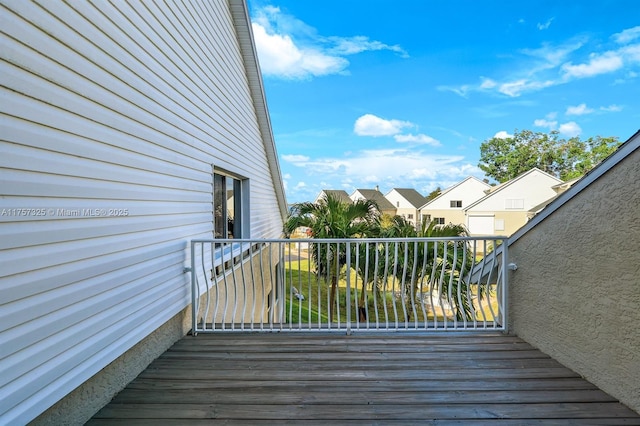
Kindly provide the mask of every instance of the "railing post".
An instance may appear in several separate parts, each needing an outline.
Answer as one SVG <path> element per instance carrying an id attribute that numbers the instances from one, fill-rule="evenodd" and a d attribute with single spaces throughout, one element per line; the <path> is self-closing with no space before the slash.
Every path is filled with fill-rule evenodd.
<path id="1" fill-rule="evenodd" d="M 351 285 L 350 287 L 351 282 L 350 278 L 351 274 L 351 244 L 347 239 L 346 244 L 346 306 L 346 323 L 347 335 L 351 335 Z"/>
<path id="2" fill-rule="evenodd" d="M 503 287 L 501 303 L 503 307 L 503 329 L 504 333 L 508 333 L 509 324 L 508 323 L 508 312 L 509 308 L 508 303 L 508 295 L 509 283 L 508 270 L 509 272 L 508 263 L 508 238 L 503 240 L 502 245 L 503 248 L 502 253 L 502 283 Z"/>
<path id="3" fill-rule="evenodd" d="M 190 269 L 191 277 L 191 292 L 192 314 L 192 333 L 194 336 L 197 335 L 197 309 L 198 311 L 196 296 L 196 284 L 195 261 L 195 243 L 191 240 L 191 271 Z"/>

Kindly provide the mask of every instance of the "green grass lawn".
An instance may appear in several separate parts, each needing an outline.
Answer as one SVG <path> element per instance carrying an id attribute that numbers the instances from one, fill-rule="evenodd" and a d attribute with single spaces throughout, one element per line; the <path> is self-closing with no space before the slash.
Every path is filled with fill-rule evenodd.
<path id="1" fill-rule="evenodd" d="M 304 324 L 311 323 L 329 323 L 329 299 L 330 285 L 325 278 L 317 277 L 308 258 L 285 263 L 285 278 L 286 304 L 285 321 Z M 411 322 L 433 321 L 435 315 L 439 321 L 444 320 L 445 314 L 449 320 L 453 320 L 453 312 L 436 307 L 434 312 L 428 309 L 417 301 L 413 304 L 409 301 L 403 303 L 400 297 L 394 297 L 394 292 L 399 292 L 399 282 L 391 276 L 387 281 L 386 289 L 374 293 L 370 285 L 367 289 L 366 300 L 368 319 L 370 323 L 381 322 L 404 323 L 406 319 Z M 346 273 L 343 269 L 338 285 L 336 315 L 332 322 L 345 322 L 347 318 L 347 286 Z M 350 273 L 351 292 L 350 297 L 351 321 L 356 321 L 358 314 L 356 307 L 361 307 L 362 281 L 352 269 Z M 478 312 L 478 320 L 492 321 L 493 316 L 489 306 L 493 309 L 493 313 L 498 314 L 498 303 L 494 295 L 489 300 L 483 300 L 484 316 Z M 305 297 L 305 300 L 299 300 L 292 296 L 293 292 L 292 285 Z M 476 286 L 472 286 L 470 291 L 475 292 Z"/>

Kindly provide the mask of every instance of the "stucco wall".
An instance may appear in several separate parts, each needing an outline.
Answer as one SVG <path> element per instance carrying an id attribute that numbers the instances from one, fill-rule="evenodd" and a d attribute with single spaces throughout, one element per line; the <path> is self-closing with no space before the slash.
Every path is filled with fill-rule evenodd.
<path id="1" fill-rule="evenodd" d="M 511 331 L 575 371 L 634 410 L 640 412 L 640 289 L 640 188 L 638 184 L 640 173 L 640 150 L 636 149 L 617 165 L 572 198 L 556 211 L 512 243 L 510 247 L 510 260 L 518 265 L 518 270 L 511 273 L 509 305 Z"/>
<path id="2" fill-rule="evenodd" d="M 441 217 L 445 218 L 445 224 L 451 223 L 456 225 L 459 224 L 465 224 L 465 217 L 463 211 L 460 209 L 456 210 L 450 209 L 449 210 L 445 209 L 439 210 L 435 209 L 431 210 L 423 210 L 421 213 L 424 215 L 431 215 L 431 220 Z"/>

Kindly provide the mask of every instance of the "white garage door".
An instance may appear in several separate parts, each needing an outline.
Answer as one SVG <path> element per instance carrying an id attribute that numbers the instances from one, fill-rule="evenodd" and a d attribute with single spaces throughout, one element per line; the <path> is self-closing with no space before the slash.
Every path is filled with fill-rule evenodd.
<path id="1" fill-rule="evenodd" d="M 468 226 L 469 232 L 473 235 L 494 235 L 494 216 L 469 216 L 468 221 Z"/>

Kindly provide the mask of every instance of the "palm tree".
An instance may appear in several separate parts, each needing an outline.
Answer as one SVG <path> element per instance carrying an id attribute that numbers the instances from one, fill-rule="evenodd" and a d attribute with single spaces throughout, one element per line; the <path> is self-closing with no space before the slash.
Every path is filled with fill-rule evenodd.
<path id="1" fill-rule="evenodd" d="M 401 292 L 404 302 L 403 307 L 407 321 L 412 315 L 416 317 L 415 300 L 416 296 L 422 292 L 423 283 L 427 282 L 430 289 L 443 296 L 454 310 L 457 319 L 469 319 L 472 315 L 472 309 L 470 303 L 469 284 L 463 279 L 473 261 L 468 245 L 465 241 L 429 242 L 416 240 L 400 243 L 393 243 L 391 249 L 397 250 L 396 264 L 394 270 L 396 277 L 403 285 Z M 465 226 L 452 224 L 442 225 L 437 225 L 434 220 L 430 222 L 424 221 L 418 229 L 402 217 L 396 216 L 391 225 L 384 232 L 384 236 L 390 238 L 448 238 L 469 236 Z"/>
<path id="2" fill-rule="evenodd" d="M 343 201 L 329 192 L 324 198 L 315 203 L 307 202 L 294 204 L 285 225 L 285 234 L 290 235 L 296 228 L 304 226 L 310 228 L 312 237 L 320 239 L 333 238 L 347 239 L 371 236 L 376 231 L 380 215 L 377 204 L 370 200 L 358 200 L 353 203 Z M 331 284 L 329 321 L 334 317 L 335 301 L 340 267 L 346 263 L 346 244 L 313 244 L 311 248 L 311 255 L 318 274 L 327 277 Z"/>

